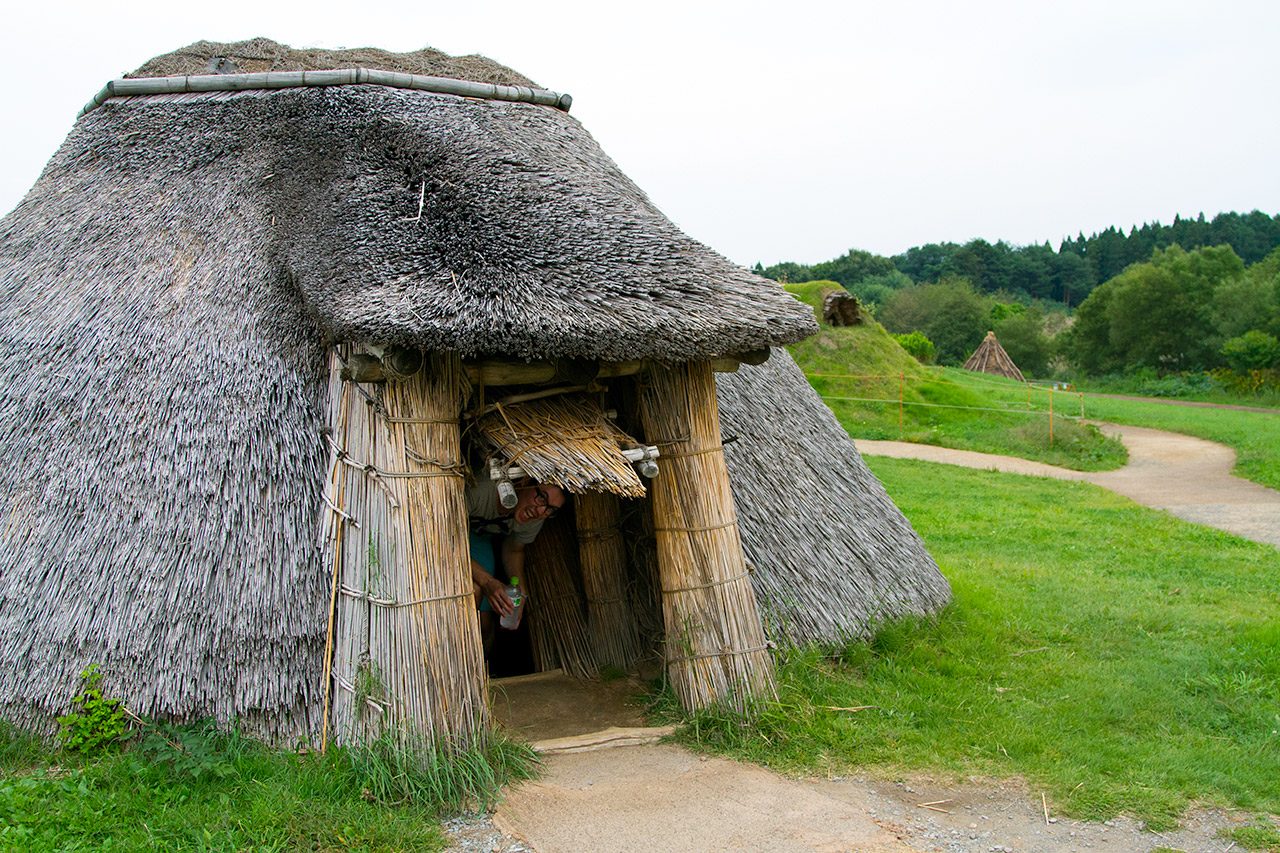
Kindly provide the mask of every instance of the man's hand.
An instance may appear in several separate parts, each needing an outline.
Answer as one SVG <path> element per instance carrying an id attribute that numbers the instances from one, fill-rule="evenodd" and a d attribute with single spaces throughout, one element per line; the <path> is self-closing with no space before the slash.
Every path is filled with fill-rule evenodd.
<path id="1" fill-rule="evenodd" d="M 515 612 L 514 605 L 506 594 L 505 585 L 495 577 L 489 576 L 482 586 L 483 592 L 493 610 L 503 616 L 508 616 Z"/>

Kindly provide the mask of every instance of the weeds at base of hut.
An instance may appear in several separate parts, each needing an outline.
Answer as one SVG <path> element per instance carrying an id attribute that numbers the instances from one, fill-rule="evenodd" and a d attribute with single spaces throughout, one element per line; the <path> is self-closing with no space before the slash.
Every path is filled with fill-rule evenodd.
<path id="1" fill-rule="evenodd" d="M 533 776 L 539 766 L 530 748 L 490 733 L 469 749 L 411 750 L 386 742 L 360 748 L 332 748 L 326 753 L 272 749 L 255 738 L 202 723 L 146 727 L 121 748 L 91 756 L 52 748 L 49 742 L 0 722 L 0 848 L 36 851 L 93 850 L 363 850 L 372 853 L 432 853 L 444 847 L 438 820 L 445 815 L 492 806 L 503 783 Z"/>
<path id="2" fill-rule="evenodd" d="M 413 748 L 385 737 L 369 745 L 346 747 L 334 751 L 336 765 L 359 789 L 366 799 L 392 805 L 409 802 L 432 806 L 442 814 L 469 809 L 489 810 L 497 801 L 501 786 L 508 782 L 532 778 L 537 773 L 538 759 L 529 746 L 488 732 L 474 746 L 461 750 L 438 744 Z"/>

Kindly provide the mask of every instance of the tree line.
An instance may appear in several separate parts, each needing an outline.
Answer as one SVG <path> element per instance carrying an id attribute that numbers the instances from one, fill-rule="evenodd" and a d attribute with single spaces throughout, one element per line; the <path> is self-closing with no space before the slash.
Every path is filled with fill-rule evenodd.
<path id="1" fill-rule="evenodd" d="M 988 330 L 994 331 L 1015 362 L 1028 376 L 1201 374 L 1226 389 L 1257 391 L 1264 387 L 1280 390 L 1280 232 L 1271 247 L 1269 228 L 1280 220 L 1256 212 L 1244 217 L 1223 213 L 1211 221 L 1178 219 L 1170 230 L 1156 224 L 1133 230 L 1127 238 L 1114 229 L 1069 242 L 1072 246 L 1054 254 L 1047 246 L 1010 250 L 1005 244 L 974 241 L 960 248 L 951 244 L 920 247 L 891 259 L 855 249 L 831 261 L 810 266 L 784 264 L 766 270 L 790 281 L 829 280 L 843 285 L 918 358 L 958 366 L 975 350 Z M 1039 297 L 1030 279 L 1010 278 L 1019 267 L 1011 259 L 1039 258 L 1060 273 L 1073 263 L 1079 270 L 1088 255 L 1107 278 L 1094 287 L 1066 290 L 1080 298 L 1073 310 L 1055 299 Z M 1190 247 L 1160 243 L 1173 232 L 1198 241 L 1225 234 L 1238 241 Z"/>
<path id="2" fill-rule="evenodd" d="M 1208 220 L 1202 212 L 1196 219 L 1176 217 L 1170 226 L 1155 222 L 1131 227 L 1128 234 L 1114 226 L 1086 237 L 1082 234 L 1061 241 L 1056 251 L 1048 243 L 1019 246 L 976 239 L 962 245 L 949 242 L 924 244 L 890 258 L 855 249 L 833 260 L 811 265 L 784 262 L 767 267 L 757 263 L 755 271 L 774 280 L 796 282 L 819 280 L 834 280 L 865 301 L 881 305 L 892 292 L 914 283 L 936 282 L 952 277 L 967 279 L 980 292 L 1005 294 L 1021 300 L 1057 301 L 1071 307 L 1080 304 L 1097 286 L 1117 276 L 1130 265 L 1147 261 L 1157 251 L 1177 246 L 1188 251 L 1208 246 L 1228 246 L 1247 266 L 1258 262 L 1280 246 L 1280 214 L 1272 216 L 1256 210 L 1246 214 L 1225 211 Z"/>

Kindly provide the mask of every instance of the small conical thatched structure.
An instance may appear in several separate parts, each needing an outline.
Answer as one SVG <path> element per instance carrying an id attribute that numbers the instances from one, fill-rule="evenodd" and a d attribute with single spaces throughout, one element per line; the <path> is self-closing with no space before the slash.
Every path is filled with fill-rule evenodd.
<path id="1" fill-rule="evenodd" d="M 465 743 L 488 724 L 486 678 L 470 580 L 464 486 L 474 475 L 476 417 L 497 400 L 587 393 L 644 447 L 658 451 L 659 476 L 586 529 L 650 530 L 644 547 L 627 547 L 629 580 L 597 574 L 590 617 L 620 612 L 649 627 L 656 617 L 612 603 L 624 587 L 653 589 L 667 621 L 660 652 L 686 703 L 733 702 L 772 688 L 766 633 L 809 641 L 865 634 L 881 620 L 934 610 L 948 599 L 946 581 L 781 348 L 816 330 L 810 309 L 678 231 L 567 113 L 570 100 L 481 57 L 294 50 L 260 39 L 232 45 L 200 43 L 149 62 L 134 80 L 116 81 L 93 100 L 26 198 L 0 224 L 0 657 L 0 717 L 46 731 L 77 691 L 80 672 L 98 663 L 104 692 L 143 716 L 231 721 L 283 742 L 357 741 L 389 734 Z M 606 550 L 561 546 L 566 565 Z"/>
<path id="2" fill-rule="evenodd" d="M 984 340 L 965 363 L 963 369 L 1000 376 L 1022 382 L 1026 381 L 1022 373 L 1009 356 L 996 337 L 994 331 L 989 331 Z"/>

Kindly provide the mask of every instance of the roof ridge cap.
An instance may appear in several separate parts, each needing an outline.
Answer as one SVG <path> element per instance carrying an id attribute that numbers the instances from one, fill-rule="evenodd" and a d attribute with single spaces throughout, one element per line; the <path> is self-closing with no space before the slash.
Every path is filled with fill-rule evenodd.
<path id="1" fill-rule="evenodd" d="M 371 84 L 473 98 L 542 104 L 568 112 L 572 103 L 571 95 L 545 89 L 362 68 L 344 69 L 195 75 L 136 78 L 119 78 L 108 82 L 77 115 L 77 120 L 111 98 L 147 95 L 199 92 L 236 91 Z"/>

